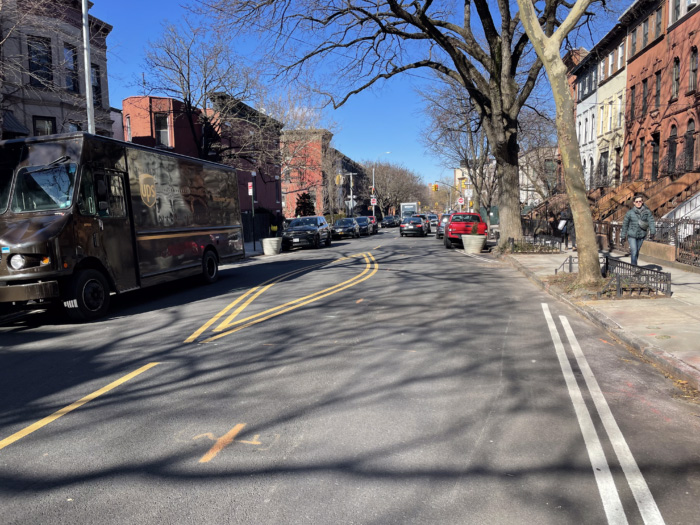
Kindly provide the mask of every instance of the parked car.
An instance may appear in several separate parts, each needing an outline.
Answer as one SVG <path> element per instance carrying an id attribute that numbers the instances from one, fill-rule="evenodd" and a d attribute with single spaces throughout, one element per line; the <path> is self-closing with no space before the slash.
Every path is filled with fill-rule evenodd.
<path id="1" fill-rule="evenodd" d="M 384 217 L 380 224 L 382 228 L 396 227 L 400 223 L 394 215 L 389 215 Z"/>
<path id="2" fill-rule="evenodd" d="M 461 235 L 474 233 L 482 235 L 486 235 L 488 227 L 479 214 L 470 212 L 457 212 L 451 215 L 450 220 L 445 227 L 444 242 L 446 248 L 452 248 L 454 243 L 462 244 Z"/>
<path id="3" fill-rule="evenodd" d="M 326 220 L 323 216 L 298 217 L 290 221 L 282 237 L 282 250 L 288 250 L 293 247 L 312 246 L 315 248 L 320 248 L 322 242 L 327 246 L 331 246 L 332 234 L 331 229 Z"/>
<path id="4" fill-rule="evenodd" d="M 370 235 L 370 222 L 368 218 L 369 217 L 363 216 L 361 217 L 356 217 L 355 219 L 359 226 L 361 236 L 362 235 Z"/>
<path id="5" fill-rule="evenodd" d="M 338 239 L 346 237 L 355 238 L 360 238 L 360 226 L 354 218 L 343 218 L 335 221 L 332 228 L 332 235 L 334 239 L 338 238 Z"/>
<path id="6" fill-rule="evenodd" d="M 371 226 L 370 231 L 374 234 L 378 233 L 379 225 L 377 220 L 375 216 L 367 216 L 370 222 Z"/>
<path id="7" fill-rule="evenodd" d="M 413 217 L 419 217 L 423 220 L 424 224 L 424 229 L 426 229 L 426 234 L 431 233 L 431 227 L 429 218 L 424 214 L 414 214 Z"/>
<path id="8" fill-rule="evenodd" d="M 442 239 L 444 235 L 445 228 L 450 219 L 451 214 L 442 214 L 438 223 L 436 230 L 436 239 Z"/>
<path id="9" fill-rule="evenodd" d="M 400 226 L 400 236 L 409 235 L 414 235 L 423 236 L 427 235 L 427 230 L 426 230 L 424 221 L 421 217 L 415 216 L 407 217 L 402 220 Z"/>

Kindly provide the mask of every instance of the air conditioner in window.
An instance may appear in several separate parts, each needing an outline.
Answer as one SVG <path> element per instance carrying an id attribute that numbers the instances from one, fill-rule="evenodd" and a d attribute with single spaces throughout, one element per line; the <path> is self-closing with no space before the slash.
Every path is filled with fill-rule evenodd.
<path id="1" fill-rule="evenodd" d="M 697 4 L 697 1 L 699 0 L 688 0 L 687 5 L 687 11 L 689 11 L 694 8 Z"/>

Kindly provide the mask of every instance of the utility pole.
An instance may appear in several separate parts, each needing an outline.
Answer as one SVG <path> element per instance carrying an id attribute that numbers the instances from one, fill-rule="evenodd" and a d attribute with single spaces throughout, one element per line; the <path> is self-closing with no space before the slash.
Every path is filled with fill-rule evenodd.
<path id="1" fill-rule="evenodd" d="M 84 58 L 85 81 L 86 103 L 88 129 L 88 133 L 95 134 L 94 102 L 93 97 L 92 85 L 91 81 L 92 73 L 90 53 L 90 37 L 88 11 L 88 0 L 82 0 L 82 14 Z"/>
<path id="2" fill-rule="evenodd" d="M 375 186 L 375 171 L 376 163 L 377 162 L 373 163 L 372 174 L 372 190 L 371 199 L 374 200 L 376 199 L 375 194 L 376 189 Z M 372 215 L 376 217 L 376 215 L 375 204 L 372 204 Z M 388 151 L 383 153 L 384 154 L 389 154 L 392 152 Z"/>

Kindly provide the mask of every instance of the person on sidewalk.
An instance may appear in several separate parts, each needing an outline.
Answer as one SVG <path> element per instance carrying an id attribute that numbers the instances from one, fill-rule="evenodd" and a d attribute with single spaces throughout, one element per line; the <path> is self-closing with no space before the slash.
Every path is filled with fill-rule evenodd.
<path id="1" fill-rule="evenodd" d="M 648 233 L 655 236 L 655 226 L 653 214 L 649 208 L 644 204 L 642 195 L 638 194 L 634 196 L 633 204 L 633 208 L 628 211 L 624 218 L 621 233 L 621 241 L 624 242 L 627 238 L 629 242 L 630 252 L 631 264 L 637 266 L 639 253 L 641 249 L 642 244 Z"/>
<path id="2" fill-rule="evenodd" d="M 572 243 L 572 249 L 576 252 L 576 239 L 575 226 L 572 213 L 568 205 L 561 213 L 559 217 L 559 224 L 564 226 L 561 228 L 562 236 L 562 243 L 564 243 L 566 249 L 568 249 L 569 238 Z"/>

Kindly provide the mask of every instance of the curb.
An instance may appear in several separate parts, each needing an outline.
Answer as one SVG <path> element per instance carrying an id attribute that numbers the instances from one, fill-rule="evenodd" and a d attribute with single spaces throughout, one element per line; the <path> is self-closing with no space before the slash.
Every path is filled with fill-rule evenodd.
<path id="1" fill-rule="evenodd" d="M 508 255 L 502 257 L 515 269 L 519 271 L 535 284 L 555 298 L 565 303 L 577 311 L 581 315 L 609 333 L 618 340 L 627 346 L 637 355 L 649 361 L 673 378 L 687 381 L 689 385 L 695 389 L 700 391 L 700 371 L 662 349 L 647 343 L 633 334 L 627 332 L 614 322 L 601 316 L 591 308 L 574 302 L 564 295 L 553 289 L 539 278 L 536 274 Z"/>

